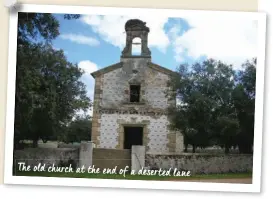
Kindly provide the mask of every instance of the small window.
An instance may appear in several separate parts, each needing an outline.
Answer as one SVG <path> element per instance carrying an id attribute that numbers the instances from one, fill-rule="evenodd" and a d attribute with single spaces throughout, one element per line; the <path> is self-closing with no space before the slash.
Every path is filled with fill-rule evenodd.
<path id="1" fill-rule="evenodd" d="M 140 85 L 130 85 L 130 102 L 139 102 L 140 100 Z"/>

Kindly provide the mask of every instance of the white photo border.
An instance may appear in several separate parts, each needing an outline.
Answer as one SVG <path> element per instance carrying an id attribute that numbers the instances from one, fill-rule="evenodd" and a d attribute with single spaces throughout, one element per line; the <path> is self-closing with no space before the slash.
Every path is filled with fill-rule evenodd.
<path id="1" fill-rule="evenodd" d="M 6 121 L 5 146 L 4 179 L 4 184 L 39 185 L 89 187 L 129 188 L 148 189 L 173 190 L 211 191 L 236 192 L 260 192 L 261 188 L 261 169 L 263 122 L 264 96 L 264 71 L 265 67 L 266 13 L 250 12 L 220 11 L 189 10 L 165 9 L 110 7 L 78 6 L 48 5 L 21 4 L 16 12 L 10 11 L 9 32 L 8 73 L 7 92 Z M 252 184 L 215 183 L 193 182 L 152 181 L 132 180 L 95 179 L 76 178 L 36 177 L 12 176 L 13 154 L 14 122 L 15 94 L 16 70 L 17 44 L 17 34 L 18 12 L 52 13 L 102 15 L 125 15 L 129 16 L 135 13 L 141 13 L 141 15 L 153 15 L 159 13 L 168 17 L 199 16 L 211 16 L 215 17 L 219 15 L 229 17 L 253 19 L 258 21 L 258 51 L 257 60 L 256 83 L 255 118 L 254 148 L 253 159 L 253 167 Z"/>

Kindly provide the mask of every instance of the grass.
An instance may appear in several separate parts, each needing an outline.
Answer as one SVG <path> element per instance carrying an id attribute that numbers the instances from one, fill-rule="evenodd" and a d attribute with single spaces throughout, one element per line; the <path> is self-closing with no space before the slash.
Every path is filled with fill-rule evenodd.
<path id="1" fill-rule="evenodd" d="M 177 180 L 190 179 L 194 180 L 205 179 L 227 179 L 246 178 L 250 178 L 252 177 L 252 173 L 237 173 L 217 174 L 213 174 L 193 175 L 188 177 L 186 176 L 178 176 L 180 177 L 172 176 L 161 176 L 155 175 L 157 176 L 137 175 L 130 175 L 129 173 L 125 175 L 125 178 L 123 175 L 115 174 L 106 174 L 98 173 L 100 174 L 82 173 L 61 173 L 39 172 L 35 172 L 31 171 L 27 172 L 25 171 L 23 172 L 16 172 L 16 176 L 26 176 L 53 177 L 57 177 L 78 178 L 83 178 L 104 179 L 115 179 L 136 180 L 155 180 L 159 181 L 166 180 Z"/>

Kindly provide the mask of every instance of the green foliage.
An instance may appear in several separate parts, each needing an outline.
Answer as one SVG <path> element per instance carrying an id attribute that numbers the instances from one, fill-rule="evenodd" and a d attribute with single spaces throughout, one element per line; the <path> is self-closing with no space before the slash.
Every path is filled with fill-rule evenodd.
<path id="1" fill-rule="evenodd" d="M 90 100 L 86 95 L 86 86 L 79 80 L 83 72 L 75 65 L 67 61 L 62 51 L 56 51 L 50 45 L 32 44 L 28 46 L 24 45 L 19 49 L 18 54 L 19 58 L 17 64 L 16 98 L 16 125 L 21 133 L 20 138 L 36 140 L 40 139 L 49 139 L 49 137 L 54 135 L 62 130 L 63 125 L 70 121 L 78 110 L 83 109 L 87 110 L 91 105 Z"/>
<path id="2" fill-rule="evenodd" d="M 57 19 L 51 14 L 37 13 L 29 13 L 19 12 L 18 15 L 18 45 L 23 44 L 27 42 L 31 42 L 35 41 L 39 38 L 43 38 L 47 41 L 49 41 L 56 38 L 59 34 L 59 23 Z"/>
<path id="3" fill-rule="evenodd" d="M 200 63 L 196 63 L 191 66 L 186 64 L 180 65 L 177 71 L 177 75 L 173 77 L 169 84 L 174 92 L 168 94 L 172 98 L 176 96 L 179 103 L 174 107 L 169 107 L 169 113 L 171 120 L 170 128 L 180 131 L 184 136 L 184 142 L 187 150 L 187 145 L 192 145 L 194 153 L 196 147 L 205 147 L 214 144 L 224 147 L 227 154 L 232 146 L 239 145 L 239 149 L 250 148 L 253 142 L 253 132 L 252 123 L 254 126 L 254 118 L 255 90 L 255 76 L 256 72 L 255 68 L 256 60 L 248 61 L 244 64 L 244 70 L 240 71 L 233 70 L 232 66 L 225 64 L 220 61 L 209 59 Z M 249 153 L 252 152 L 246 149 L 240 151 Z"/>
<path id="4" fill-rule="evenodd" d="M 51 46 L 50 41 L 59 35 L 59 23 L 52 14 L 26 13 L 19 13 L 18 22 L 18 35 L 17 58 L 16 83 L 15 110 L 15 135 L 14 142 L 16 147 L 20 140 L 27 139 L 33 140 L 33 147 L 37 147 L 37 142 L 40 138 L 45 142 L 50 139 L 55 138 L 65 129 L 67 125 L 72 119 L 77 111 L 82 110 L 86 111 L 91 105 L 91 101 L 86 95 L 86 86 L 80 81 L 83 71 L 77 65 L 72 63 L 67 60 L 62 50 L 56 50 Z"/>
<path id="5" fill-rule="evenodd" d="M 63 134 L 63 141 L 66 143 L 71 143 L 76 142 L 80 143 L 82 141 L 89 141 L 91 140 L 91 136 L 92 124 L 91 120 L 88 116 L 87 118 L 77 118 L 70 123 L 66 128 L 66 129 Z"/>
<path id="6" fill-rule="evenodd" d="M 42 40 L 47 41 L 45 42 L 50 42 L 54 39 L 60 34 L 59 29 L 59 22 L 52 14 L 48 13 L 31 13 L 19 12 L 18 15 L 18 45 L 23 44 L 26 42 L 36 43 L 37 41 Z M 78 19 L 82 16 L 78 14 L 64 14 L 64 19 L 70 20 L 74 19 Z"/>
<path id="7" fill-rule="evenodd" d="M 244 69 L 238 73 L 236 80 L 237 84 L 233 92 L 234 103 L 237 113 L 237 117 L 239 121 L 240 127 L 240 131 L 238 135 L 238 140 L 237 140 L 240 151 L 244 153 L 250 153 L 252 150 L 254 138 L 254 130 L 255 108 L 255 101 L 256 79 L 256 59 L 248 61 L 243 65 Z"/>

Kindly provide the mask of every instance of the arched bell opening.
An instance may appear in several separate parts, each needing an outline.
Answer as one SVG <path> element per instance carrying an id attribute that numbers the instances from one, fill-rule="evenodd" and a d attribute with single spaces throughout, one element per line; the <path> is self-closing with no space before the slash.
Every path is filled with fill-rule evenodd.
<path id="1" fill-rule="evenodd" d="M 140 37 L 135 37 L 132 41 L 132 50 L 131 54 L 134 56 L 138 56 L 142 55 L 142 41 Z"/>

